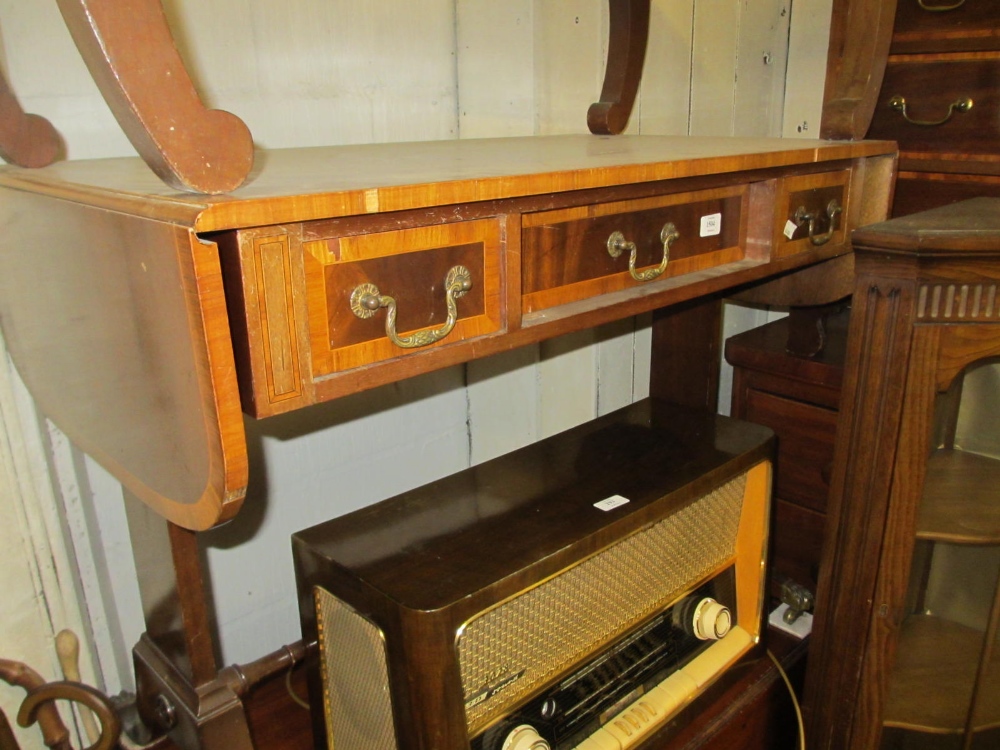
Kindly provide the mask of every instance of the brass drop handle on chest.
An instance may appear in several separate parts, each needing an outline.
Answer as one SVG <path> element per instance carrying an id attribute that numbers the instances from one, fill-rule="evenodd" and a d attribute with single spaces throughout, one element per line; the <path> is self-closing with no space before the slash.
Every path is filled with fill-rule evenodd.
<path id="1" fill-rule="evenodd" d="M 965 0 L 959 0 L 956 2 L 949 5 L 929 5 L 925 3 L 925 0 L 917 0 L 917 4 L 924 10 L 931 12 L 944 12 L 954 10 L 962 6 L 965 2 Z"/>
<path id="2" fill-rule="evenodd" d="M 792 220 L 796 226 L 800 226 L 804 223 L 808 223 L 808 236 L 812 244 L 816 246 L 824 245 L 833 237 L 836 227 L 836 217 L 843 211 L 840 203 L 835 199 L 831 199 L 824 210 L 828 225 L 827 231 L 822 234 L 816 234 L 816 225 L 818 217 L 818 212 L 806 210 L 805 206 L 800 206 L 793 215 Z"/>
<path id="3" fill-rule="evenodd" d="M 674 241 L 678 239 L 680 235 L 672 221 L 663 226 L 660 235 L 660 240 L 663 245 L 662 259 L 658 267 L 641 271 L 636 270 L 637 248 L 636 243 L 626 240 L 622 232 L 615 230 L 609 237 L 607 241 L 607 248 L 609 255 L 613 258 L 617 258 L 626 250 L 630 251 L 629 264 L 629 273 L 634 280 L 642 282 L 650 281 L 660 276 L 666 269 L 669 262 L 670 249 Z"/>
<path id="4" fill-rule="evenodd" d="M 907 103 L 905 98 L 900 95 L 895 95 L 888 101 L 888 106 L 895 111 L 900 112 L 905 121 L 914 125 L 931 127 L 945 124 L 950 120 L 955 112 L 962 113 L 970 111 L 973 107 L 974 103 L 971 98 L 965 97 L 958 99 L 951 103 L 945 116 L 938 120 L 917 120 L 910 117 L 907 112 Z"/>
<path id="5" fill-rule="evenodd" d="M 443 339 L 454 329 L 458 318 L 457 299 L 472 289 L 471 274 L 466 267 L 460 265 L 450 268 L 445 279 L 445 296 L 447 308 L 447 318 L 443 325 L 435 329 L 416 332 L 407 336 L 399 336 L 396 332 L 397 302 L 393 297 L 381 293 L 376 285 L 369 283 L 361 284 L 353 290 L 350 300 L 351 311 L 360 319 L 367 319 L 373 317 L 383 306 L 387 311 L 385 326 L 386 335 L 392 343 L 401 348 L 417 348 L 430 345 Z"/>

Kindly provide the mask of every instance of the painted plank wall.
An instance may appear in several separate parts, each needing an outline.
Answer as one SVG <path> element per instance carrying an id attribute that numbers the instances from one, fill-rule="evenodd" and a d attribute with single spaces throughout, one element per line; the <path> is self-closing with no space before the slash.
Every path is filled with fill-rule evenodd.
<path id="1" fill-rule="evenodd" d="M 601 0 L 511 0 L 502 4 L 478 0 L 392 0 L 365 4 L 349 0 L 290 0 L 280 3 L 239 0 L 164 0 L 180 45 L 205 100 L 243 116 L 263 147 L 586 131 L 585 112 L 601 88 L 608 24 L 607 4 Z M 233 523 L 203 537 L 225 662 L 243 662 L 298 637 L 288 536 L 298 529 L 463 468 L 646 395 L 649 364 L 649 320 L 640 317 L 365 393 L 301 413 L 258 422 L 246 420 L 254 471 L 245 508 Z M 790 0 L 653 0 L 645 80 L 629 130 L 642 133 L 779 135 L 784 121 L 817 117 L 822 72 L 791 115 L 784 104 L 789 21 L 795 38 L 798 6 L 826 1 Z M 130 686 L 127 650 L 142 628 L 118 487 L 100 468 L 63 445 L 49 445 L 58 483 L 70 501 L 68 517 L 84 580 L 80 586 L 95 627 L 91 646 L 103 684 L 111 693 Z M 53 3 L 0 0 L 2 62 L 24 106 L 53 120 L 66 139 L 70 159 L 133 153 L 85 72 Z M 729 329 L 738 330 L 767 316 L 752 310 L 726 318 Z M 825 33 L 811 25 L 812 50 L 825 47 Z M 790 64 L 789 89 L 802 89 Z"/>

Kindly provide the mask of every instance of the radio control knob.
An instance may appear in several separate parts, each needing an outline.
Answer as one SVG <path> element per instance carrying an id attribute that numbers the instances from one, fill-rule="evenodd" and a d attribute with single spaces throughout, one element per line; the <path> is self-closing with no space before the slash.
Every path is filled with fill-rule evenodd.
<path id="1" fill-rule="evenodd" d="M 514 728 L 508 735 L 502 746 L 502 750 L 551 750 L 550 745 L 545 739 L 541 737 L 533 727 L 529 725 L 521 725 Z"/>
<path id="2" fill-rule="evenodd" d="M 712 598 L 706 597 L 700 601 L 694 610 L 692 621 L 694 635 L 701 640 L 718 640 L 724 637 L 730 630 L 732 623 L 731 611 L 724 605 Z"/>

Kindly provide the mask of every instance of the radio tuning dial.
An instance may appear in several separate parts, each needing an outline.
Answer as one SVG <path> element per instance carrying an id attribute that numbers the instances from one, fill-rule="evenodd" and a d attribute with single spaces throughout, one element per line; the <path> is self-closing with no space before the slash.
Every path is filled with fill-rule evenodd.
<path id="1" fill-rule="evenodd" d="M 692 620 L 694 635 L 701 640 L 718 640 L 724 637 L 730 630 L 732 623 L 731 611 L 724 605 L 712 598 L 706 597 L 700 601 L 695 608 Z"/>
<path id="2" fill-rule="evenodd" d="M 549 743 L 537 733 L 537 731 L 531 725 L 521 725 L 514 728 L 508 735 L 502 746 L 502 750 L 551 750 Z"/>

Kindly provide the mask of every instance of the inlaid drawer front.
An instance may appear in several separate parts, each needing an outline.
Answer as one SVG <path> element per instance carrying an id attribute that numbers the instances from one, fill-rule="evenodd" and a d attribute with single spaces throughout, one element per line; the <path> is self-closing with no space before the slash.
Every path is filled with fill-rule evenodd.
<path id="1" fill-rule="evenodd" d="M 893 31 L 891 53 L 916 52 L 929 52 L 1000 49 L 1000 4 L 995 0 L 898 0 Z"/>
<path id="2" fill-rule="evenodd" d="M 747 186 L 734 187 L 525 214 L 522 225 L 522 311 L 527 313 L 610 292 L 638 286 L 739 260 L 745 256 Z"/>
<path id="3" fill-rule="evenodd" d="M 500 265 L 501 261 L 500 223 L 496 218 L 305 241 L 303 249 L 313 376 L 321 376 L 401 356 L 413 351 L 440 346 L 499 331 L 501 327 Z"/>
<path id="4" fill-rule="evenodd" d="M 946 59 L 930 56 L 892 58 L 887 66 L 883 83 L 868 137 L 898 141 L 901 152 L 933 155 L 942 153 L 965 154 L 1000 154 L 1000 51 L 952 55 Z"/>
<path id="5" fill-rule="evenodd" d="M 327 221 L 248 229 L 218 237 L 244 411 L 260 418 L 328 399 L 334 375 L 371 381 L 373 372 L 365 366 L 405 364 L 406 356 L 502 330 L 501 273 L 501 219 L 493 218 L 363 233 L 368 223 L 355 219 L 349 232 Z M 409 366 L 411 374 L 433 368 L 434 362 Z M 354 381 L 344 389 L 358 388 Z"/>
<path id="6" fill-rule="evenodd" d="M 842 244 L 846 238 L 849 194 L 850 170 L 798 176 L 787 178 L 781 182 L 776 202 L 775 233 L 772 249 L 772 258 L 778 258 L 793 255 L 827 244 Z"/>

